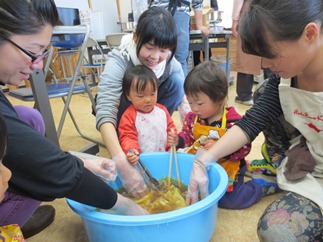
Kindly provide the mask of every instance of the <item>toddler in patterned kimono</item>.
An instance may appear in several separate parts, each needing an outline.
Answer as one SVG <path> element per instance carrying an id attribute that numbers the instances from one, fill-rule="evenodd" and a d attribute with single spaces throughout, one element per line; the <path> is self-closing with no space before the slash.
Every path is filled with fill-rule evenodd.
<path id="1" fill-rule="evenodd" d="M 205 61 L 193 68 L 186 78 L 184 85 L 184 90 L 192 111 L 187 114 L 181 131 L 177 136 L 169 132 L 168 137 L 168 145 L 177 145 L 177 148 L 184 148 L 185 152 L 195 154 L 198 148 L 202 148 L 207 150 L 217 142 L 224 134 L 229 129 L 243 117 L 232 107 L 227 107 L 226 104 L 228 92 L 228 81 L 224 72 L 219 65 L 212 61 Z M 224 196 L 219 200 L 219 207 L 231 209 L 241 209 L 246 208 L 261 200 L 262 197 L 270 193 L 270 187 L 266 187 L 262 184 L 257 183 L 257 179 L 255 179 L 244 182 L 244 178 L 247 168 L 246 163 L 244 158 L 249 154 L 251 147 L 250 143 L 231 154 L 216 161 L 227 171 L 229 179 L 228 189 Z"/>

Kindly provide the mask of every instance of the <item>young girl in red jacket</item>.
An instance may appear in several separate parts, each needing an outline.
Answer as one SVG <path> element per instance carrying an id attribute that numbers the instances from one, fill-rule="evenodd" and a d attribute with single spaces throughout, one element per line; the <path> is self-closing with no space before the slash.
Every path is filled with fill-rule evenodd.
<path id="1" fill-rule="evenodd" d="M 165 106 L 157 103 L 158 84 L 156 75 L 151 69 L 143 65 L 139 65 L 137 66 L 129 67 L 125 73 L 123 83 L 123 90 L 124 94 L 131 103 L 131 104 L 123 114 L 120 121 L 118 129 L 120 144 L 127 157 L 127 160 L 133 165 L 137 164 L 139 154 L 145 152 L 162 152 L 167 150 L 167 132 L 176 132 L 176 127 L 170 115 Z"/>

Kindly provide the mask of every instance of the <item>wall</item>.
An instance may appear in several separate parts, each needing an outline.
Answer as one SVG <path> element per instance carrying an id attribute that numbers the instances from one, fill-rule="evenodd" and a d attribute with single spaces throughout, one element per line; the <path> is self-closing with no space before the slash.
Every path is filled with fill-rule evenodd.
<path id="1" fill-rule="evenodd" d="M 226 0 L 218 0 L 219 10 L 223 11 L 223 18 L 222 25 L 226 28 L 231 28 L 232 24 L 232 19 L 231 19 L 233 3 L 233 0 L 230 1 Z"/>
<path id="2" fill-rule="evenodd" d="M 117 5 L 116 0 L 91 0 L 92 6 L 92 18 L 93 26 L 96 30 L 95 37 L 98 39 L 103 38 L 106 34 L 115 33 L 121 32 L 121 27 L 116 23 L 119 22 L 118 16 Z M 218 0 L 219 10 L 223 12 L 223 18 L 222 25 L 227 28 L 231 28 L 231 16 L 233 0 Z M 85 10 L 89 8 L 88 4 L 88 0 L 55 0 L 57 6 L 62 7 L 76 7 L 81 10 Z M 128 15 L 132 10 L 132 2 L 135 0 L 119 0 L 121 13 L 121 22 L 128 22 Z M 210 6 L 210 0 L 204 0 L 204 6 Z"/>
<path id="3" fill-rule="evenodd" d="M 133 8 L 132 0 L 119 0 L 121 13 L 121 21 L 123 22 L 127 22 L 128 20 L 128 13 L 131 13 Z"/>
<path id="4" fill-rule="evenodd" d="M 89 8 L 88 4 L 88 0 L 67 0 L 69 1 L 63 0 L 54 0 L 56 4 L 57 7 L 64 7 L 73 8 L 77 8 L 81 10 L 83 10 Z"/>
<path id="5" fill-rule="evenodd" d="M 222 16 L 223 20 L 221 24 L 223 26 L 226 28 L 231 28 L 232 22 L 231 17 L 233 4 L 233 0 L 217 0 L 218 2 L 219 11 L 223 11 L 223 15 Z M 203 3 L 204 6 L 210 6 L 210 0 L 204 0 Z"/>
<path id="6" fill-rule="evenodd" d="M 116 33 L 121 32 L 121 27 L 116 23 L 119 21 L 118 16 L 117 9 L 116 0 L 91 0 L 92 6 L 91 25 L 93 34 L 96 39 L 101 39 L 105 38 L 105 35 L 111 33 Z M 64 7 L 77 8 L 81 11 L 89 11 L 88 0 L 55 0 L 57 7 Z"/>
<path id="7" fill-rule="evenodd" d="M 223 11 L 223 20 L 222 24 L 227 28 L 230 28 L 232 23 L 231 18 L 231 14 L 232 10 L 233 0 L 218 0 L 219 11 Z M 128 12 L 129 14 L 132 10 L 132 5 L 133 7 L 132 1 L 134 0 L 119 0 L 121 12 L 121 21 L 123 22 L 127 22 L 128 18 Z M 203 5 L 206 6 L 210 6 L 210 0 L 204 0 Z M 95 0 L 91 0 L 93 1 Z"/>
<path id="8" fill-rule="evenodd" d="M 118 15 L 116 0 L 91 0 L 92 4 L 92 11 L 95 12 L 99 12 L 102 14 L 104 30 L 104 36 L 107 34 L 113 33 L 117 33 L 121 32 L 121 27 L 116 23 L 119 22 Z"/>

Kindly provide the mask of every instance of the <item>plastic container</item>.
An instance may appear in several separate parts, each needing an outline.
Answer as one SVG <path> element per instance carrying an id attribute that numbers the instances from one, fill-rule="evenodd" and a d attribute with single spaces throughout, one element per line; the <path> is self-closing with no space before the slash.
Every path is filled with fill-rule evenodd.
<path id="1" fill-rule="evenodd" d="M 212 55 L 211 60 L 215 62 L 219 65 L 220 65 L 222 69 L 223 69 L 225 73 L 226 71 L 226 56 L 224 55 L 216 55 L 218 56 L 213 56 Z M 232 60 L 229 56 L 228 72 L 228 76 L 230 75 Z"/>
<path id="2" fill-rule="evenodd" d="M 68 199 L 67 201 L 72 210 L 81 216 L 86 233 L 90 242 L 102 242 L 106 241 L 117 242 L 163 242 L 167 241 L 204 242 L 208 242 L 211 238 L 215 229 L 218 207 L 218 202 L 225 192 L 227 188 L 228 182 L 227 174 L 221 166 L 215 163 L 210 166 L 209 173 L 209 189 L 210 195 L 204 199 L 190 206 L 181 209 L 159 214 L 139 216 L 129 216 L 109 214 L 98 212 L 94 208 Z M 140 156 L 141 160 L 156 179 L 160 179 L 168 175 L 169 153 L 165 152 L 161 153 L 147 153 Z M 189 154 L 177 153 L 181 180 L 186 184 L 188 184 L 194 156 Z M 176 171 L 173 158 L 173 164 L 172 177 L 176 178 Z M 118 188 L 120 185 L 120 181 L 114 184 Z"/>

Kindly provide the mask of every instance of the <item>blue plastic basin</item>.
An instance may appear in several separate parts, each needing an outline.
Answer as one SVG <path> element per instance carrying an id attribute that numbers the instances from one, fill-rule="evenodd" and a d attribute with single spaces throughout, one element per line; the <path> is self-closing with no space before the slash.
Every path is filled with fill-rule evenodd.
<path id="1" fill-rule="evenodd" d="M 223 196 L 227 188 L 228 182 L 227 174 L 221 166 L 217 164 L 212 164 L 208 172 L 209 176 L 209 196 L 193 205 L 174 211 L 159 214 L 139 216 L 130 216 L 107 214 L 95 211 L 95 208 L 67 199 L 67 202 L 74 212 L 81 216 L 89 241 L 94 242 L 102 242 L 106 241 L 117 242 L 166 242 L 164 241 L 206 242 L 210 240 L 215 229 L 219 199 Z M 165 152 L 161 153 L 147 153 L 139 156 L 148 169 L 156 179 L 160 179 L 168 175 L 169 158 L 169 153 Z M 188 184 L 194 156 L 189 154 L 177 153 L 181 180 L 183 183 Z M 176 178 L 176 171 L 173 158 L 172 177 Z M 120 181 L 116 181 L 115 188 L 121 187 Z"/>

